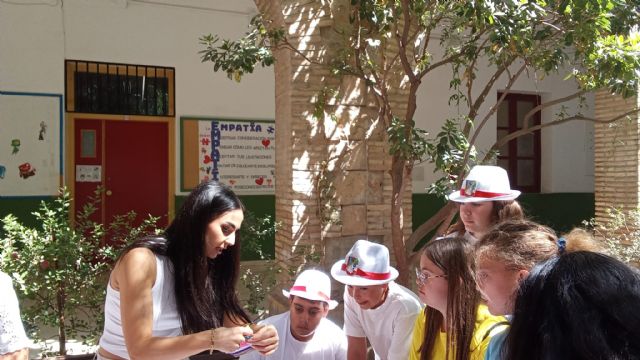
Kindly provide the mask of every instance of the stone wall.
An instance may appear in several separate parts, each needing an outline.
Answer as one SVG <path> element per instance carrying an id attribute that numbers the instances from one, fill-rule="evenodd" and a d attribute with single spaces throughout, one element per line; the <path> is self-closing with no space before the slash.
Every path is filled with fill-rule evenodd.
<path id="1" fill-rule="evenodd" d="M 333 76 L 326 65 L 337 55 L 336 49 L 346 43 L 340 30 L 349 28 L 348 9 L 350 1 L 311 1 L 255 0 L 260 12 L 273 22 L 273 26 L 283 26 L 292 45 L 306 57 L 287 49 L 276 50 L 275 76 L 276 80 L 276 178 L 276 218 L 282 225 L 276 236 L 276 261 L 285 268 L 303 268 L 310 260 L 309 254 L 318 255 L 319 265 L 328 270 L 332 263 L 344 256 L 355 240 L 363 238 L 384 243 L 391 249 L 391 178 L 389 172 L 391 165 L 384 123 L 378 112 L 378 106 L 373 96 L 359 78 L 346 76 L 341 78 Z M 398 78 L 394 87 L 390 89 L 393 111 L 401 115 L 405 111 L 407 93 L 402 84 L 402 78 Z M 411 232 L 411 184 L 409 180 L 405 195 L 404 222 L 407 237 Z"/>

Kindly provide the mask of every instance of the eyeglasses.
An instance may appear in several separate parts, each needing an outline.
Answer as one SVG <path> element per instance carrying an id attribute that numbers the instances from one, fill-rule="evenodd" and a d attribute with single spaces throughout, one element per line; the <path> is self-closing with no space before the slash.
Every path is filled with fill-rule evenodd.
<path id="1" fill-rule="evenodd" d="M 415 267 L 416 277 L 416 282 L 420 285 L 422 285 L 426 283 L 429 279 L 438 278 L 445 278 L 448 276 L 444 274 L 442 275 L 428 275 L 424 273 L 419 269 Z"/>

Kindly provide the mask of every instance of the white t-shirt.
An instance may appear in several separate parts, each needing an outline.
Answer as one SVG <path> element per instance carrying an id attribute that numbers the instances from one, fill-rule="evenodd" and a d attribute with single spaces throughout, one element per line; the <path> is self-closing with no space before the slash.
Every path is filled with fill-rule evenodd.
<path id="1" fill-rule="evenodd" d="M 358 337 L 366 337 L 374 350 L 376 359 L 383 360 L 407 359 L 410 348 L 414 323 L 422 308 L 421 304 L 415 294 L 406 288 L 391 281 L 385 302 L 375 309 L 363 310 L 348 293 L 346 285 L 344 293 L 344 331 L 347 336 Z"/>
<path id="2" fill-rule="evenodd" d="M 296 340 L 291 333 L 290 328 L 290 311 L 265 319 L 261 324 L 272 324 L 276 329 L 280 338 L 278 348 L 272 355 L 264 356 L 255 350 L 251 352 L 241 356 L 239 360 L 347 360 L 347 340 L 342 329 L 328 319 L 324 318 L 321 320 L 311 340 L 304 342 Z"/>
<path id="3" fill-rule="evenodd" d="M 11 278 L 3 272 L 0 272 L 0 299 L 0 355 L 14 352 L 29 347 L 29 341 L 26 335 L 20 316 L 19 305 L 17 297 L 13 287 Z"/>

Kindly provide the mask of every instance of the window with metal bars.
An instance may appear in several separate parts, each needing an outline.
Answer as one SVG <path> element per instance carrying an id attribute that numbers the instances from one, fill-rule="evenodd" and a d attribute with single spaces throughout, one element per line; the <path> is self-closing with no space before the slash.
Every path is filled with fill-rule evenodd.
<path id="1" fill-rule="evenodd" d="M 174 68 L 151 66 L 96 62 L 73 60 L 66 60 L 66 104 L 67 112 L 129 115 L 174 116 L 174 76 L 175 72 Z"/>

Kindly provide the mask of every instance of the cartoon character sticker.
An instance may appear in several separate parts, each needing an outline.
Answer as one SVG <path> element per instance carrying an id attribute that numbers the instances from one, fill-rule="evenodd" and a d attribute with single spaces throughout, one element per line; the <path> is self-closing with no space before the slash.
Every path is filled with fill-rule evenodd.
<path id="1" fill-rule="evenodd" d="M 41 121 L 40 124 L 40 128 L 38 138 L 38 140 L 42 141 L 44 140 L 44 136 L 46 133 L 47 126 L 45 122 L 43 121 Z"/>
<path id="2" fill-rule="evenodd" d="M 20 149 L 20 143 L 21 145 L 20 139 L 12 139 L 11 144 L 12 148 L 13 147 L 12 151 L 12 155 L 14 155 L 18 153 Z"/>
<path id="3" fill-rule="evenodd" d="M 19 172 L 19 176 L 24 179 L 26 179 L 32 176 L 35 176 L 36 169 L 32 167 L 30 163 L 27 162 L 22 164 L 18 166 Z"/>

